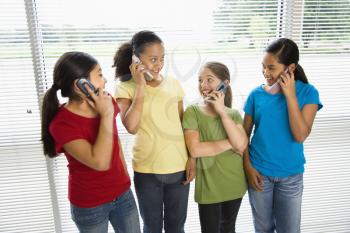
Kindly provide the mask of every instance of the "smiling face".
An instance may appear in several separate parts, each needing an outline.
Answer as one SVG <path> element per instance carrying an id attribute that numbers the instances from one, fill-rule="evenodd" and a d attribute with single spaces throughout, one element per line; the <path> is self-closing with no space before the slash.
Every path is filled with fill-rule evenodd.
<path id="1" fill-rule="evenodd" d="M 198 79 L 199 83 L 198 84 L 199 91 L 202 97 L 205 97 L 217 88 L 221 82 L 221 80 L 209 69 L 205 67 L 200 70 L 200 71 Z"/>
<path id="2" fill-rule="evenodd" d="M 280 77 L 281 74 L 285 71 L 287 67 L 284 65 L 278 62 L 278 58 L 276 56 L 271 53 L 265 53 L 262 63 L 262 72 L 266 80 L 266 84 L 270 86 L 274 84 Z"/>
<path id="3" fill-rule="evenodd" d="M 147 44 L 142 52 L 139 57 L 142 63 L 148 71 L 150 71 L 153 77 L 158 78 L 162 69 L 164 65 L 164 47 L 162 43 L 152 43 L 148 45 Z"/>

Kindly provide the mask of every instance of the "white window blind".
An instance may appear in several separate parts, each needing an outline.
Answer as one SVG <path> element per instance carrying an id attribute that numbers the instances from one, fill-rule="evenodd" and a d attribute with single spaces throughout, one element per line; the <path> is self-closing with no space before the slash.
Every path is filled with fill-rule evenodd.
<path id="1" fill-rule="evenodd" d="M 40 121 L 38 92 L 34 69 L 31 41 L 31 36 L 29 32 L 24 1 L 18 0 L 1 0 L 0 5 L 0 81 L 1 85 L 0 100 L 0 213 L 0 232 L 54 232 L 55 227 L 46 162 L 43 155 L 40 140 Z"/>
<path id="2" fill-rule="evenodd" d="M 348 93 L 350 82 L 347 77 L 350 72 L 350 4 L 348 0 L 254 0 L 170 1 L 166 2 L 158 0 L 117 2 L 113 0 L 86 1 L 50 0 L 3 0 L 0 4 L 0 71 L 1 77 L 0 150 L 0 232 L 65 232 L 77 232 L 71 218 L 67 196 L 67 170 L 64 156 L 45 162 L 41 149 L 40 132 L 39 98 L 52 82 L 52 69 L 59 55 L 67 51 L 76 50 L 90 53 L 98 59 L 108 80 L 107 89 L 113 93 L 115 83 L 111 66 L 114 53 L 120 44 L 130 39 L 135 32 L 146 29 L 155 31 L 164 41 L 167 55 L 163 73 L 173 75 L 181 81 L 186 93 L 185 105 L 198 101 L 197 76 L 199 66 L 209 60 L 221 61 L 229 67 L 232 75 L 231 85 L 234 92 L 234 107 L 241 110 L 246 97 L 253 88 L 264 82 L 261 72 L 262 51 L 268 42 L 277 37 L 289 37 L 297 42 L 301 51 L 301 61 L 310 82 L 318 88 L 324 107 L 317 115 L 312 134 L 305 144 L 306 164 L 304 197 L 303 201 L 302 232 L 347 232 L 350 227 L 350 187 L 346 181 L 350 176 L 346 165 L 350 162 L 349 156 L 350 106 Z M 253 232 L 250 207 L 247 194 L 242 203 L 237 222 L 237 232 Z M 192 182 L 186 226 L 186 232 L 200 232 L 197 206 L 193 199 L 193 186 Z M 118 120 L 119 132 L 131 174 L 131 155 L 132 139 Z"/>

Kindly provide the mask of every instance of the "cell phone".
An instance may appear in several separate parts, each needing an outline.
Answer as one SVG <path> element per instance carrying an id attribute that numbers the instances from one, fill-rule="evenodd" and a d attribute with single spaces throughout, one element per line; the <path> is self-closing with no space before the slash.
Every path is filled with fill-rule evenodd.
<path id="1" fill-rule="evenodd" d="M 221 83 L 217 86 L 216 91 L 220 91 L 224 93 L 225 94 L 226 94 L 227 88 L 226 84 L 223 82 L 219 82 Z M 212 97 L 208 98 L 211 100 L 214 100 L 214 98 Z"/>
<path id="2" fill-rule="evenodd" d="M 151 73 L 147 70 L 144 72 L 144 76 L 146 80 L 147 81 L 152 81 L 153 79 L 153 77 Z M 134 54 L 132 56 L 132 61 L 133 63 L 137 63 L 141 64 L 141 62 L 139 58 Z"/>
<path id="3" fill-rule="evenodd" d="M 271 94 L 275 94 L 279 92 L 280 92 L 281 88 L 280 84 L 279 84 L 281 79 L 278 79 L 273 85 L 269 86 L 268 86 L 266 91 Z M 288 73 L 289 69 L 288 71 L 288 67 L 287 67 L 284 72 L 284 73 Z"/>
<path id="4" fill-rule="evenodd" d="M 82 77 L 78 79 L 77 84 L 78 88 L 89 98 L 91 99 L 91 97 L 88 91 L 85 86 L 86 83 L 92 91 L 97 95 L 99 94 L 98 89 L 96 89 L 90 81 L 85 77 Z"/>
<path id="5" fill-rule="evenodd" d="M 216 91 L 220 91 L 224 93 L 225 94 L 226 94 L 227 88 L 226 84 L 223 82 L 221 82 L 216 89 Z"/>

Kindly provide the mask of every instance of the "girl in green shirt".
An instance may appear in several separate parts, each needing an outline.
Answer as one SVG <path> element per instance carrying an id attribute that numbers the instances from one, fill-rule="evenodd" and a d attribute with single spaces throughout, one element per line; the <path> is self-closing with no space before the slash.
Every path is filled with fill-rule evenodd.
<path id="1" fill-rule="evenodd" d="M 223 64 L 216 62 L 209 62 L 204 65 L 200 71 L 199 76 L 199 91 L 205 103 L 190 105 L 186 110 L 184 114 L 183 123 L 186 144 L 191 156 L 197 159 L 197 163 L 195 189 L 195 201 L 198 203 L 200 220 L 202 233 L 230 233 L 235 232 L 235 225 L 236 219 L 241 203 L 242 198 L 246 191 L 247 187 L 243 169 L 242 154 L 247 145 L 247 137 L 242 126 L 242 118 L 237 110 L 231 109 L 232 97 L 232 93 L 229 85 L 230 79 L 229 69 Z"/>

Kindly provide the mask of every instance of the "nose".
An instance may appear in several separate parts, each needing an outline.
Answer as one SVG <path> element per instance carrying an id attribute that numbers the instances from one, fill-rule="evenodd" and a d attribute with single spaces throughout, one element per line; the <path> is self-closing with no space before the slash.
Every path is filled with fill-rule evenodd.
<path id="1" fill-rule="evenodd" d="M 266 76 L 270 75 L 269 74 L 269 72 L 267 68 L 263 68 L 262 73 Z"/>
<path id="2" fill-rule="evenodd" d="M 155 65 L 156 68 L 162 68 L 164 64 L 164 61 L 160 61 L 160 60 L 156 62 Z"/>
<path id="3" fill-rule="evenodd" d="M 201 89 L 202 88 L 207 87 L 208 83 L 206 81 L 202 81 L 200 84 Z"/>

